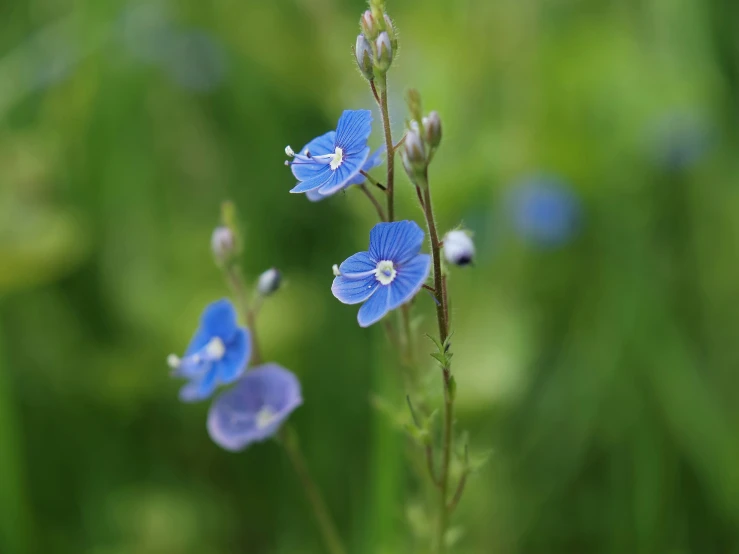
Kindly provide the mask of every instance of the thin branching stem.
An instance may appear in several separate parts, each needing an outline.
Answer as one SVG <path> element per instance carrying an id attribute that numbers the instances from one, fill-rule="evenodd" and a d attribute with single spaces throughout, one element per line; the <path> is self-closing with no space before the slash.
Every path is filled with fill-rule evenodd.
<path id="1" fill-rule="evenodd" d="M 375 208 L 379 217 L 380 221 L 384 222 L 388 220 L 387 219 L 383 207 L 375 197 L 370 191 L 364 183 L 358 186 L 362 191 L 368 198 Z"/>

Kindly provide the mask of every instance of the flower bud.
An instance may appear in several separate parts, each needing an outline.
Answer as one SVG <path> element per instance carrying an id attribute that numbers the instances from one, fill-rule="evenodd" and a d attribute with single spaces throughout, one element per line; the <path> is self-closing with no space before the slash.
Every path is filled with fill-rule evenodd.
<path id="1" fill-rule="evenodd" d="M 472 263 L 475 255 L 475 249 L 473 241 L 466 232 L 459 230 L 455 230 L 447 233 L 443 240 L 443 249 L 446 260 L 451 264 L 461 266 L 465 266 Z"/>
<path id="2" fill-rule="evenodd" d="M 370 10 L 366 10 L 362 15 L 360 19 L 360 26 L 364 35 L 371 41 L 375 39 L 378 35 L 380 31 L 379 27 L 375 19 Z"/>
<path id="3" fill-rule="evenodd" d="M 375 50 L 376 52 L 375 65 L 379 72 L 386 72 L 389 68 L 392 62 L 393 56 L 393 51 L 390 38 L 387 32 L 384 31 L 380 33 L 375 41 Z"/>
<path id="4" fill-rule="evenodd" d="M 430 147 L 435 148 L 439 146 L 442 134 L 440 117 L 436 111 L 432 111 L 429 115 L 422 120 L 425 134 L 424 138 L 426 142 Z"/>
<path id="5" fill-rule="evenodd" d="M 357 63 L 361 73 L 366 79 L 371 81 L 374 77 L 373 70 L 373 57 L 370 43 L 362 33 L 357 38 L 355 50 L 355 55 Z"/>
<path id="6" fill-rule="evenodd" d="M 392 21 L 387 14 L 383 14 L 385 25 L 385 29 L 389 36 L 393 50 L 393 51 L 397 51 L 398 44 L 397 37 Z"/>
<path id="7" fill-rule="evenodd" d="M 213 231 L 211 239 L 211 249 L 216 260 L 220 264 L 227 262 L 234 254 L 236 250 L 236 239 L 234 233 L 229 227 L 223 226 L 219 226 Z"/>
<path id="8" fill-rule="evenodd" d="M 417 125 L 406 132 L 404 144 L 404 152 L 406 153 L 408 160 L 412 165 L 420 167 L 425 167 L 426 161 L 426 154 L 424 144 L 418 131 L 418 127 Z"/>
<path id="9" fill-rule="evenodd" d="M 281 285 L 282 277 L 281 273 L 275 268 L 271 268 L 261 274 L 258 280 L 257 286 L 257 290 L 260 295 L 265 297 L 270 295 L 277 291 Z"/>

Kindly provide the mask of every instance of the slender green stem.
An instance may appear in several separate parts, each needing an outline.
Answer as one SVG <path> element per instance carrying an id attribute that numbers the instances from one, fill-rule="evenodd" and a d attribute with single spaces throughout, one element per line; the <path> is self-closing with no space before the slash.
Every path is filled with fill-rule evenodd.
<path id="1" fill-rule="evenodd" d="M 375 208 L 378 214 L 380 221 L 384 222 L 388 220 L 381 205 L 365 184 L 362 184 L 358 186 L 367 197 Z"/>
<path id="2" fill-rule="evenodd" d="M 387 79 L 385 78 L 381 84 L 379 96 L 380 99 L 378 104 L 380 109 L 382 120 L 386 146 L 387 162 L 387 180 L 386 185 L 388 202 L 387 215 L 390 222 L 394 221 L 395 212 L 394 207 L 394 168 L 395 150 L 392 138 L 389 115 L 387 91 Z"/>
<path id="3" fill-rule="evenodd" d="M 453 445 L 453 400 L 450 389 L 451 371 L 447 364 L 443 369 L 444 403 L 444 420 L 442 450 L 441 471 L 439 477 L 439 509 L 436 546 L 438 554 L 445 552 L 445 537 L 449 522 L 450 512 L 448 502 L 449 475 L 451 456 Z M 433 210 L 430 187 L 426 176 L 423 191 L 423 208 L 431 242 L 434 274 L 434 290 L 441 292 L 437 296 L 439 300 L 436 308 L 440 342 L 444 345 L 448 337 L 447 296 L 443 293 L 445 286 L 441 263 L 441 248 Z"/>
<path id="4" fill-rule="evenodd" d="M 294 432 L 290 428 L 285 428 L 280 433 L 281 442 L 290 459 L 312 507 L 319 528 L 326 546 L 330 554 L 346 554 L 346 553 L 331 516 L 319 490 L 309 471 L 303 454 Z"/>
<path id="5" fill-rule="evenodd" d="M 307 498 L 313 509 L 315 518 L 329 554 L 347 554 L 319 489 L 309 471 L 294 430 L 286 426 L 281 429 L 278 436 L 300 480 Z M 252 356 L 250 361 L 252 365 L 261 364 L 261 354 L 256 327 L 256 317 L 261 304 L 258 299 L 250 305 L 247 299 L 246 287 L 239 266 L 235 263 L 231 263 L 225 269 L 226 276 L 236 298 L 241 315 L 246 321 L 252 337 Z"/>

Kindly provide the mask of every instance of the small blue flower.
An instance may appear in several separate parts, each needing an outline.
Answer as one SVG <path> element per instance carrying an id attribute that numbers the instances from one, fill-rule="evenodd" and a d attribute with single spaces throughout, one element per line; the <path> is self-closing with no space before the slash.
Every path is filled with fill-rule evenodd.
<path id="1" fill-rule="evenodd" d="M 528 177 L 512 190 L 509 199 L 515 229 L 523 238 L 543 247 L 551 247 L 560 245 L 568 241 L 578 229 L 581 209 L 579 200 L 572 190 L 558 178 L 549 176 Z"/>
<path id="2" fill-rule="evenodd" d="M 284 150 L 288 156 L 296 158 L 292 163 L 287 162 L 292 168 L 293 175 L 300 181 L 290 192 L 295 193 L 303 193 L 315 190 L 326 197 L 349 185 L 351 180 L 357 176 L 368 158 L 370 150 L 367 141 L 371 131 L 372 116 L 370 110 L 345 110 L 339 120 L 336 131 L 331 131 L 311 141 L 297 155 L 289 146 Z"/>
<path id="3" fill-rule="evenodd" d="M 346 304 L 364 303 L 357 314 L 360 327 L 366 327 L 380 320 L 385 314 L 410 300 L 420 289 L 428 277 L 431 260 L 429 255 L 419 253 L 424 239 L 424 233 L 414 221 L 400 221 L 388 223 L 379 223 L 371 230 L 369 251 L 357 253 L 343 262 L 338 269 L 339 274 L 333 281 L 332 292 L 337 299 Z"/>
<path id="4" fill-rule="evenodd" d="M 219 384 L 228 384 L 238 379 L 246 368 L 251 352 L 251 338 L 247 329 L 238 326 L 236 312 L 231 302 L 225 298 L 207 306 L 201 317 L 200 325 L 182 359 L 172 353 L 168 358 L 168 363 L 173 370 L 173 375 L 190 380 L 180 391 L 180 399 L 185 402 L 194 402 L 208 398 Z"/>
<path id="5" fill-rule="evenodd" d="M 341 189 L 337 189 L 334 193 L 324 194 L 320 191 L 315 189 L 307 192 L 306 196 L 310 201 L 315 202 L 322 200 L 335 193 L 345 189 L 352 185 L 359 185 L 365 183 L 366 177 L 360 172 L 346 183 L 345 187 Z M 361 171 L 368 172 L 381 164 L 384 161 L 382 157 L 385 151 L 385 146 L 377 149 L 374 153 L 369 156 L 362 167 Z M 310 150 L 310 144 L 305 147 Z"/>
<path id="6" fill-rule="evenodd" d="M 252 443 L 262 441 L 274 435 L 292 411 L 302 404 L 301 387 L 297 377 L 290 371 L 274 363 L 269 363 L 250 370 L 230 389 L 221 394 L 213 403 L 210 409 L 207 422 L 208 431 L 213 441 L 226 450 L 237 451 L 243 449 Z"/>

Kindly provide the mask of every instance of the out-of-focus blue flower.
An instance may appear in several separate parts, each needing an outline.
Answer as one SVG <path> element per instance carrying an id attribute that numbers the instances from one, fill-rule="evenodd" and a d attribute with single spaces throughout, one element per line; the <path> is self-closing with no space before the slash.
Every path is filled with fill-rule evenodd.
<path id="1" fill-rule="evenodd" d="M 274 435 L 292 411 L 302 404 L 301 387 L 297 377 L 290 371 L 274 363 L 268 363 L 248 371 L 234 386 L 216 398 L 209 411 L 207 426 L 211 438 L 224 449 L 234 451 L 242 450 L 252 443 L 262 441 Z"/>
<path id="2" fill-rule="evenodd" d="M 431 257 L 427 254 L 419 254 L 424 238 L 424 233 L 414 221 L 400 221 L 388 223 L 379 223 L 371 230 L 369 251 L 357 253 L 343 262 L 338 269 L 339 275 L 335 277 L 332 286 L 332 292 L 337 299 L 346 304 L 364 303 L 357 314 L 360 327 L 366 327 L 378 321 L 387 313 L 412 299 L 426 281 L 430 269 Z"/>
<path id="3" fill-rule="evenodd" d="M 366 178 L 360 171 L 354 178 L 350 179 L 342 189 L 337 189 L 334 193 L 324 194 L 315 189 L 307 192 L 306 197 L 313 202 L 319 201 L 352 185 L 359 185 L 364 183 Z M 385 147 L 382 146 L 369 156 L 362 167 L 361 170 L 366 173 L 378 166 L 384 161 L 382 157 L 385 151 Z M 310 143 L 305 149 L 310 149 Z"/>
<path id="4" fill-rule="evenodd" d="M 207 306 L 201 317 L 200 325 L 181 359 L 172 353 L 168 358 L 168 363 L 173 370 L 173 375 L 184 378 L 189 381 L 180 391 L 180 400 L 187 402 L 194 402 L 208 398 L 219 384 L 229 384 L 239 378 L 246 368 L 251 352 L 251 337 L 247 329 L 238 326 L 236 312 L 231 302 L 225 298 Z"/>
<path id="5" fill-rule="evenodd" d="M 288 163 L 292 168 L 292 172 L 299 182 L 290 192 L 295 193 L 304 193 L 314 190 L 323 195 L 328 196 L 350 185 L 352 180 L 357 176 L 367 160 L 370 150 L 367 141 L 371 131 L 372 116 L 370 110 L 345 110 L 339 120 L 336 131 L 331 131 L 312 140 L 297 155 L 289 145 L 284 151 L 290 157 L 294 157 L 294 161 Z"/>
<path id="6" fill-rule="evenodd" d="M 523 238 L 541 246 L 556 246 L 564 243 L 571 238 L 578 228 L 580 219 L 581 207 L 578 199 L 570 188 L 557 178 L 548 176 L 537 176 L 524 179 L 510 192 L 509 205 L 513 219 L 514 228 Z"/>

